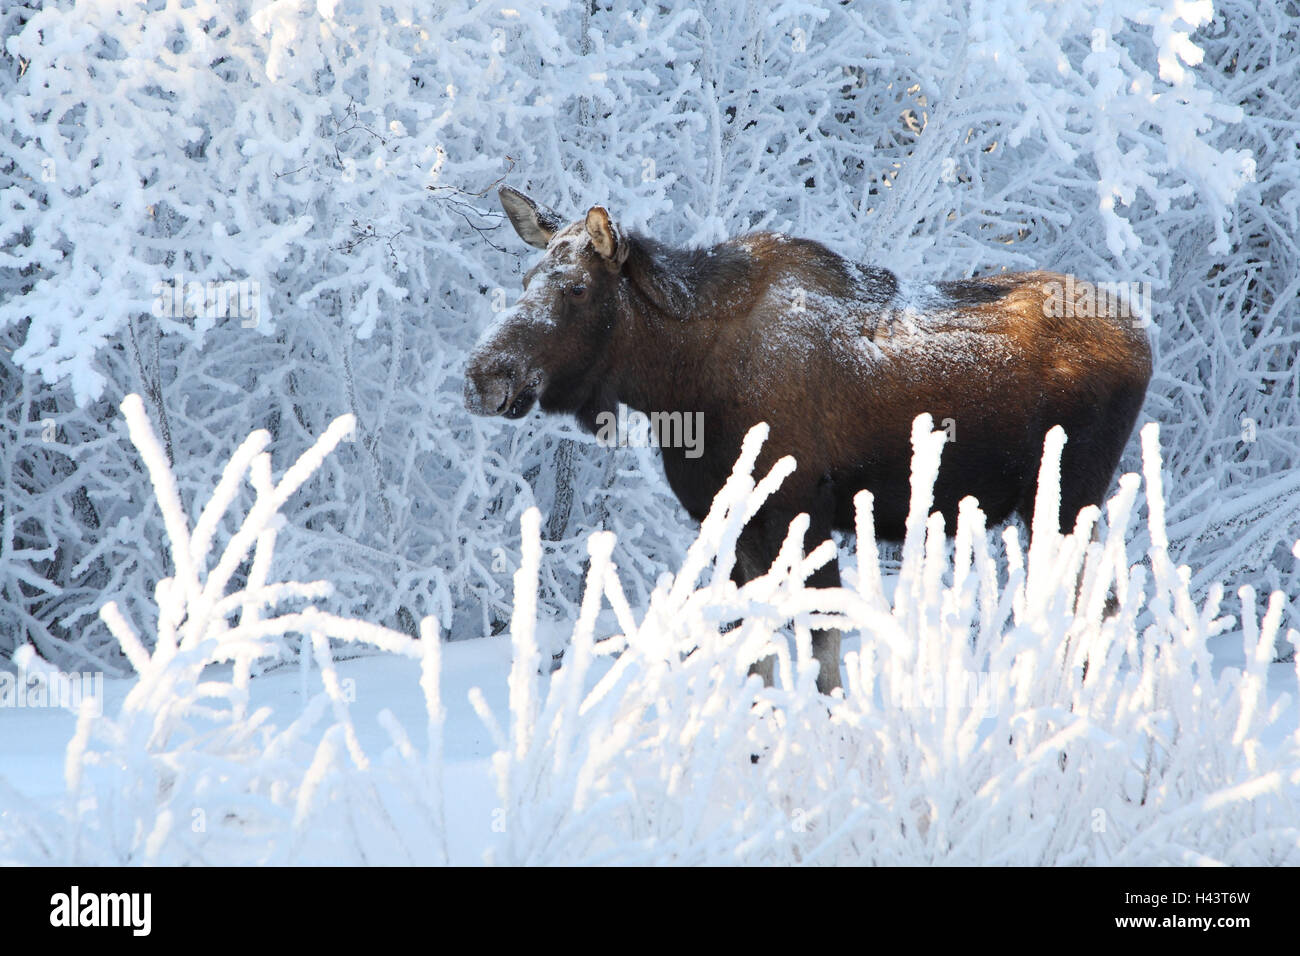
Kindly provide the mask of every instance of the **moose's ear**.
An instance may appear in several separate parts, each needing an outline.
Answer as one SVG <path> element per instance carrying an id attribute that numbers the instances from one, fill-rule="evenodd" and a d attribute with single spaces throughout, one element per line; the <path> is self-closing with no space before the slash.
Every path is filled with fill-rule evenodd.
<path id="1" fill-rule="evenodd" d="M 625 261 L 628 255 L 628 244 L 604 208 L 598 205 L 593 207 L 588 211 L 585 221 L 585 227 L 591 239 L 594 249 L 605 259 L 620 265 Z"/>
<path id="2" fill-rule="evenodd" d="M 562 226 L 562 220 L 556 213 L 536 203 L 531 199 L 513 188 L 501 185 L 498 192 L 502 206 L 519 236 L 528 244 L 535 247 L 545 249 L 554 233 Z"/>

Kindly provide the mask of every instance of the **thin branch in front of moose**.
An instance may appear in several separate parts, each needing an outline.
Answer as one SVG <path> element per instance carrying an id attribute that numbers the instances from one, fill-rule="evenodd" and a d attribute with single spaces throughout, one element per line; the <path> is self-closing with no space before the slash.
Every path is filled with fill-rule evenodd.
<path id="1" fill-rule="evenodd" d="M 426 188 L 444 202 L 457 214 L 494 250 L 511 255 L 517 259 L 522 257 L 520 253 L 499 245 L 492 241 L 487 233 L 499 229 L 504 223 L 504 214 L 498 211 L 485 211 L 469 202 L 451 197 L 462 196 L 471 199 L 481 199 L 494 189 L 504 183 L 514 169 L 517 162 L 515 158 L 507 155 L 508 166 L 502 174 L 480 190 L 475 191 L 448 184 L 427 186 Z M 495 225 L 486 227 L 477 225 L 470 217 L 467 211 L 482 219 L 496 220 Z"/>
<path id="2" fill-rule="evenodd" d="M 335 247 L 337 251 L 350 254 L 360 246 L 372 240 L 382 240 L 386 246 L 392 265 L 396 267 L 398 259 L 394 243 L 395 239 L 407 231 L 406 226 L 387 236 L 378 231 L 372 222 L 362 226 L 359 221 L 354 219 L 351 224 L 354 231 L 353 238 L 345 241 Z"/>

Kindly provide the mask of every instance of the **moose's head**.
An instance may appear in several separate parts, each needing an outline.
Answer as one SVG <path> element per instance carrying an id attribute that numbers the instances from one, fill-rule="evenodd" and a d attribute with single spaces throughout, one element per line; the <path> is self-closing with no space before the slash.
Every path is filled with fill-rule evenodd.
<path id="1" fill-rule="evenodd" d="M 500 201 L 519 236 L 530 245 L 545 250 L 544 258 L 524 275 L 524 293 L 513 307 L 502 313 L 479 341 L 467 363 L 465 374 L 465 404 L 470 413 L 522 418 L 539 399 L 544 410 L 551 412 L 577 412 L 589 400 L 602 378 L 619 313 L 620 274 L 629 252 L 629 244 L 602 206 L 592 206 L 583 220 L 566 226 L 558 215 L 515 190 L 504 186 L 499 189 Z"/>

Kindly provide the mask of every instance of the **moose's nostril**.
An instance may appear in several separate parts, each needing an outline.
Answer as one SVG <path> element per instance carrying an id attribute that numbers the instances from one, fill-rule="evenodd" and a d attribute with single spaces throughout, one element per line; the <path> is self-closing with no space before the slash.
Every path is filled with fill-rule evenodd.
<path id="1" fill-rule="evenodd" d="M 465 406 L 472 414 L 483 415 L 498 415 L 503 413 L 508 406 L 514 394 L 513 382 L 514 378 L 510 371 L 497 368 L 484 369 L 471 367 L 465 372 L 464 401 Z"/>

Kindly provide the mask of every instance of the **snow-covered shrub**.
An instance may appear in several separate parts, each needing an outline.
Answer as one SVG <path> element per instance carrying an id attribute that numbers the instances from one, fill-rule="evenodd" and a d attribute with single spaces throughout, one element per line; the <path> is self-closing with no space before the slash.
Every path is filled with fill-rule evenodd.
<path id="1" fill-rule="evenodd" d="M 159 582 L 150 650 L 115 602 L 104 605 L 100 614 L 137 675 L 118 713 L 108 718 L 97 712 L 103 701 L 83 701 L 65 762 L 67 793 L 62 815 L 44 816 L 27 807 L 7 806 L 1 840 L 6 857 L 84 864 L 324 862 L 322 833 L 354 833 L 353 850 L 361 862 L 445 860 L 436 749 L 420 762 L 414 776 L 389 775 L 410 813 L 402 819 L 400 844 L 384 844 L 395 833 L 384 800 L 368 776 L 369 760 L 358 744 L 330 647 L 331 639 L 367 645 L 422 660 L 430 742 L 439 741 L 438 654 L 441 646 L 436 620 L 423 621 L 421 642 L 389 629 L 333 615 L 317 605 L 333 591 L 328 582 L 276 582 L 269 577 L 284 505 L 356 424 L 343 415 L 275 482 L 266 431 L 254 431 L 234 453 L 192 527 L 186 517 L 176 479 L 137 395 L 122 402 L 132 441 L 146 466 L 165 525 L 173 574 Z M 250 708 L 249 681 L 255 665 L 294 655 L 283 639 L 288 633 L 300 637 L 303 667 L 318 666 L 320 688 L 285 727 L 274 726 L 269 708 Z M 220 522 L 246 480 L 254 492 L 251 506 L 214 556 Z M 14 657 L 27 674 L 55 670 L 25 644 Z M 392 721 L 393 739 L 408 769 L 415 763 L 405 731 Z M 327 714 L 335 719 L 321 735 L 316 727 Z M 234 585 L 235 571 L 246 564 L 243 585 Z"/>
<path id="2" fill-rule="evenodd" d="M 0 10 L 0 652 L 30 641 L 49 660 L 127 667 L 95 611 L 107 599 L 143 620 L 166 569 L 167 540 L 113 409 L 130 391 L 144 395 L 181 488 L 193 502 L 243 434 L 262 426 L 288 454 L 302 454 L 337 415 L 354 414 L 358 432 L 286 507 L 295 533 L 279 547 L 287 576 L 332 581 L 331 608 L 415 635 L 419 619 L 435 614 L 454 638 L 496 632 L 510 619 L 509 578 L 521 561 L 517 520 L 534 503 L 545 512 L 540 613 L 559 620 L 578 612 L 587 534 L 603 528 L 619 534 L 630 601 L 643 605 L 657 573 L 681 562 L 691 533 L 646 449 L 600 449 L 565 422 L 535 417 L 516 427 L 471 420 L 461 408 L 460 362 L 491 311 L 508 306 L 527 258 L 502 226 L 492 187 L 504 179 L 574 216 L 596 200 L 664 239 L 699 243 L 751 228 L 786 229 L 911 275 L 949 275 L 1039 265 L 1097 278 L 1151 283 L 1158 365 L 1146 411 L 1169 435 L 1170 547 L 1198 568 L 1197 598 L 1219 577 L 1300 591 L 1288 545 L 1297 533 L 1300 408 L 1297 330 L 1300 9 L 1293 3 L 1096 0 L 1045 7 L 1022 0 L 971 3 L 767 4 L 737 0 L 569 3 L 204 0 L 189 4 L 16 0 Z"/>
<path id="3" fill-rule="evenodd" d="M 887 581 L 877 564 L 870 495 L 858 497 L 858 563 L 848 588 L 809 591 L 802 582 L 831 553 L 829 543 L 803 555 L 801 518 L 769 573 L 737 589 L 728 574 L 740 529 L 794 465 L 785 458 L 757 482 L 751 473 L 766 431 L 756 427 L 677 574 L 664 574 L 639 620 L 620 583 L 621 542 L 607 532 L 589 538 L 590 568 L 565 665 L 546 677 L 537 629 L 542 542 L 539 511 L 523 514 L 523 564 L 516 573 L 508 714 L 494 714 L 476 687 L 469 696 L 495 739 L 500 826 L 476 836 L 495 863 L 1295 864 L 1300 847 L 1300 732 L 1285 733 L 1290 697 L 1270 699 L 1266 680 L 1280 634 L 1282 595 L 1274 592 L 1261 620 L 1252 588 L 1240 591 L 1245 666 L 1214 673 L 1206 639 L 1234 625 L 1220 610 L 1220 586 L 1199 606 L 1168 550 L 1157 425 L 1142 432 L 1149 552 L 1134 564 L 1127 543 L 1141 482 L 1126 474 L 1104 512 L 1086 508 L 1070 536 L 1056 533 L 1062 432 L 1053 430 L 1044 450 L 1032 542 L 1026 553 L 1013 527 L 1001 536 L 1010 572 L 999 575 L 982 514 L 967 498 L 951 545 L 930 505 L 945 436 L 922 415 L 913 426 L 912 499 L 899 574 Z M 99 718 L 87 704 L 65 756 L 67 792 L 61 806 L 35 808 L 0 785 L 0 863 L 438 863 L 447 859 L 446 807 L 460 795 L 446 784 L 438 627 L 426 619 L 419 639 L 321 610 L 329 586 L 276 581 L 270 572 L 284 505 L 354 423 L 342 417 L 276 482 L 262 430 L 240 445 L 193 523 L 187 521 L 174 476 L 136 396 L 122 406 L 163 514 L 175 573 L 160 583 L 152 654 L 115 604 L 103 616 L 138 673 L 119 711 Z M 387 712 L 380 716 L 393 745 L 378 759 L 360 746 L 329 639 L 419 659 L 426 746 Z M 291 652 L 284 636 L 303 635 L 302 665 L 318 667 L 299 714 L 248 706 L 253 664 Z M 829 623 L 857 634 L 858 648 L 846 657 L 846 689 L 830 699 L 816 693 L 809 629 Z M 218 533 L 218 520 L 247 478 L 254 501 L 228 537 Z M 778 657 L 776 686 L 764 689 L 747 667 L 773 651 Z M 17 657 L 32 672 L 42 665 L 28 644 Z M 246 583 L 235 586 L 231 573 L 247 559 Z M 1113 587 L 1119 611 L 1103 613 Z M 792 623 L 797 657 L 783 634 Z"/>
<path id="4" fill-rule="evenodd" d="M 518 552 L 513 526 L 528 503 L 545 502 L 553 547 L 576 551 L 575 532 L 607 521 L 643 541 L 645 568 L 662 561 L 683 534 L 662 488 L 611 489 L 617 463 L 566 438 L 566 428 L 548 425 L 506 435 L 471 422 L 461 408 L 458 375 L 463 353 L 520 260 L 495 247 L 500 217 L 487 197 L 467 195 L 538 156 L 519 141 L 520 125 L 555 128 L 558 114 L 537 63 L 559 67 L 574 60 L 547 11 L 465 3 L 427 18 L 422 5 L 243 3 L 162 9 L 162 4 L 6 6 L 0 160 L 4 206 L 0 284 L 7 516 L 0 582 L 21 626 L 2 630 L 10 647 L 24 636 L 54 660 L 79 650 L 101 657 L 112 642 L 93 617 L 104 598 L 143 613 L 164 567 L 165 542 L 157 521 L 138 521 L 147 488 L 113 419 L 112 406 L 131 390 L 146 396 L 183 489 L 197 489 L 251 423 L 266 427 L 281 446 L 300 453 L 338 413 L 356 415 L 358 438 L 291 508 L 302 533 L 281 554 L 296 573 L 334 581 L 342 610 L 363 611 L 413 634 L 416 620 L 433 610 L 460 637 L 489 633 L 509 618 L 505 587 Z M 580 559 L 554 565 L 550 600 L 562 610 L 579 583 Z M 235 302 L 207 295 L 209 283 L 241 290 Z"/>
<path id="5" fill-rule="evenodd" d="M 1125 475 L 1108 507 L 1100 541 L 1091 540 L 1099 509 L 1086 509 L 1071 536 L 1056 533 L 1062 431 L 1053 430 L 1045 447 L 1032 544 L 1025 554 L 1013 527 L 1002 536 L 1011 572 L 999 580 L 980 510 L 965 500 L 952 549 L 946 546 L 941 515 L 928 515 L 944 437 L 923 415 L 913 427 L 912 500 L 899 578 L 888 583 L 877 565 L 869 494 L 858 498 L 858 565 L 851 589 L 807 592 L 800 582 L 830 555 L 826 545 L 803 557 L 798 522 L 770 574 L 737 590 L 727 576 L 738 530 L 781 479 L 786 461 L 756 485 L 749 475 L 764 433 L 756 428 L 678 575 L 658 585 L 642 622 L 631 621 L 610 556 L 613 539 L 592 537 L 592 571 L 571 657 L 544 692 L 536 675 L 530 604 L 517 608 L 510 733 L 496 759 L 506 833 L 491 855 L 499 863 L 697 863 L 1046 864 L 1295 863 L 1300 857 L 1300 735 L 1281 739 L 1289 698 L 1269 702 L 1265 678 L 1278 641 L 1283 595 L 1275 591 L 1261 622 L 1253 588 L 1240 589 L 1246 667 L 1214 675 L 1206 641 L 1234 623 L 1220 614 L 1220 586 L 1198 607 L 1188 589 L 1189 571 L 1169 560 L 1157 426 L 1142 432 L 1150 541 L 1147 562 L 1131 565 L 1126 540 L 1139 486 L 1138 475 Z M 845 693 L 830 703 L 816 694 L 809 630 L 821 623 L 858 631 L 861 647 L 848 655 Z M 597 644 L 592 626 L 602 590 L 618 614 L 624 633 Z M 762 690 L 747 666 L 773 649 L 779 656 L 777 687 Z M 619 655 L 598 681 L 586 679 L 594 657 Z M 792 661 L 780 628 L 791 620 L 800 654 Z M 1118 613 L 1103 616 L 1109 588 L 1118 595 Z M 744 614 L 742 627 L 719 634 L 720 625 Z M 524 538 L 537 548 L 536 517 Z M 519 574 L 535 576 L 535 556 Z M 1135 623 L 1144 605 L 1152 623 Z"/>

